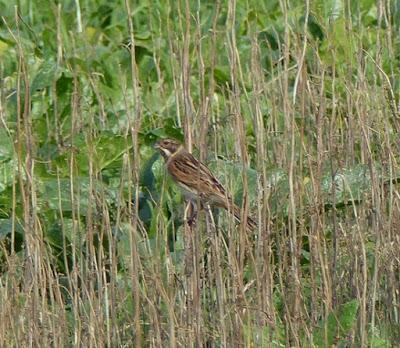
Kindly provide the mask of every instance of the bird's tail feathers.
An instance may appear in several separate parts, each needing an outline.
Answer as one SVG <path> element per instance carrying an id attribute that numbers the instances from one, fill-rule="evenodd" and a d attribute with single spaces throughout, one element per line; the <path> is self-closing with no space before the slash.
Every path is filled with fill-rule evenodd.
<path id="1" fill-rule="evenodd" d="M 241 220 L 241 208 L 234 204 L 233 205 L 231 210 L 230 208 L 230 210 L 238 221 L 240 222 Z M 248 216 L 247 217 L 246 225 L 249 230 L 253 230 L 257 228 L 257 223 L 252 217 Z"/>

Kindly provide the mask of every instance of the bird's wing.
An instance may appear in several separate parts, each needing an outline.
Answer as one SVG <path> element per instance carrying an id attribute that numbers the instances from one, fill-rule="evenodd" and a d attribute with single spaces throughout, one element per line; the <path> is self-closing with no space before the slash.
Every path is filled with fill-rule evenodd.
<path id="1" fill-rule="evenodd" d="M 173 179 L 186 190 L 191 192 L 195 195 L 201 195 L 211 203 L 231 211 L 231 212 L 240 222 L 241 216 L 241 210 L 238 206 L 234 204 L 232 198 L 227 193 L 225 189 L 208 168 L 202 163 L 196 159 L 193 155 L 186 151 L 183 151 L 168 160 L 167 165 L 168 170 Z M 257 227 L 257 223 L 249 216 L 247 218 L 247 227 L 250 229 Z"/>
<path id="2" fill-rule="evenodd" d="M 178 184 L 181 183 L 187 188 L 202 194 L 207 197 L 212 196 L 219 196 L 222 200 L 226 200 L 226 190 L 205 165 L 196 159 L 193 155 L 186 151 L 178 154 L 171 159 L 167 164 L 169 173 Z"/>

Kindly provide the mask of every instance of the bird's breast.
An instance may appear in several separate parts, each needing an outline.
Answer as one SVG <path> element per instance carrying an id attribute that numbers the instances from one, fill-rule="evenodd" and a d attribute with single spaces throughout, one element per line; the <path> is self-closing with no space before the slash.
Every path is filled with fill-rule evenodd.
<path id="1" fill-rule="evenodd" d="M 192 201 L 196 201 L 199 197 L 198 191 L 193 188 L 190 187 L 181 182 L 176 181 L 181 191 L 185 198 L 186 199 Z"/>

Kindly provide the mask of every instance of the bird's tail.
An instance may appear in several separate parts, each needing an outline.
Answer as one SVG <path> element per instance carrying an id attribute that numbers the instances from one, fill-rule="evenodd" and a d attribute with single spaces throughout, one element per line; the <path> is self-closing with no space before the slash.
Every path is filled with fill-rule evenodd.
<path id="1" fill-rule="evenodd" d="M 257 228 L 257 223 L 252 217 L 248 216 L 247 217 L 246 225 L 249 230 L 253 230 Z M 232 211 L 231 211 L 235 217 L 238 221 L 241 221 L 241 207 L 240 209 L 237 205 L 233 204 Z"/>

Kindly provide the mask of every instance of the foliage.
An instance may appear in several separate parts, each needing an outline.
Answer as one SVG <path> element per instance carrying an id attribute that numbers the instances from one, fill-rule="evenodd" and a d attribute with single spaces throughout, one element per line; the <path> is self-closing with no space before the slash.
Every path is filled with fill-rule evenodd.
<path id="1" fill-rule="evenodd" d="M 134 342 L 155 345 L 278 346 L 388 345 L 396 341 L 399 271 L 398 251 L 399 198 L 398 191 L 399 39 L 393 34 L 400 27 L 396 1 L 378 5 L 373 1 L 255 1 L 219 2 L 103 1 L 18 1 L 14 6 L 0 0 L 0 237 L 0 306 L 6 320 L 0 331 L 1 345 L 12 346 L 32 342 L 44 346 L 61 344 L 123 346 Z M 218 232 L 203 214 L 194 232 L 184 225 L 184 199 L 164 170 L 163 160 L 153 150 L 155 140 L 166 137 L 194 141 L 194 154 L 205 155 L 205 161 L 229 189 L 238 205 L 246 202 L 261 227 L 247 235 L 225 213 L 213 211 Z"/>

